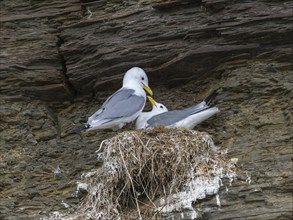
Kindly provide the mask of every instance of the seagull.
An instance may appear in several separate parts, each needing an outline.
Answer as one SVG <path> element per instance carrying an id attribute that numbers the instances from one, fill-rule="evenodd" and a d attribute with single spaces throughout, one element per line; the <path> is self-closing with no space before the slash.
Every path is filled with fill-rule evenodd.
<path id="1" fill-rule="evenodd" d="M 160 103 L 157 103 L 151 96 L 147 96 L 148 99 L 152 105 L 152 110 L 148 112 L 141 112 L 136 121 L 136 123 L 135 125 L 136 129 L 146 128 L 147 124 L 147 120 L 148 120 L 154 116 L 164 112 L 167 112 L 168 110 L 166 106 Z"/>
<path id="2" fill-rule="evenodd" d="M 111 129 L 115 131 L 122 128 L 125 125 L 135 120 L 139 115 L 142 111 L 145 105 L 146 101 L 146 92 L 152 96 L 152 91 L 148 85 L 148 79 L 146 74 L 143 69 L 138 67 L 134 67 L 128 70 L 124 76 L 122 88 L 121 88 L 112 95 L 103 103 L 102 107 L 91 116 L 89 117 L 85 127 L 87 130 L 104 129 Z"/>
<path id="3" fill-rule="evenodd" d="M 215 90 L 203 101 L 195 105 L 185 109 L 169 111 L 165 112 L 155 115 L 146 121 L 146 124 L 142 127 L 151 128 L 159 126 L 169 127 L 186 128 L 191 129 L 195 127 L 196 125 L 209 118 L 220 111 L 217 107 L 212 107 L 212 108 L 209 106 L 214 99 L 217 94 L 217 90 Z"/>

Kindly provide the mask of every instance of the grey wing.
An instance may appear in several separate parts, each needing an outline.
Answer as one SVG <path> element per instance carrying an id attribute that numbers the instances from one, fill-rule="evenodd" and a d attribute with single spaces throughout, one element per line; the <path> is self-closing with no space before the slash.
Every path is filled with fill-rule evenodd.
<path id="1" fill-rule="evenodd" d="M 106 100 L 102 107 L 102 111 L 98 116 L 97 114 L 96 119 L 100 118 L 107 119 L 114 119 L 122 117 L 128 117 L 136 113 L 142 109 L 144 107 L 145 103 L 145 98 L 142 96 L 138 96 L 134 94 L 134 90 L 128 89 L 122 89 L 120 90 L 119 90 Z"/>
<path id="2" fill-rule="evenodd" d="M 152 118 L 147 121 L 148 127 L 154 127 L 162 125 L 163 126 L 168 126 L 172 125 L 181 120 L 187 117 L 192 114 L 192 110 L 188 109 L 184 109 L 182 110 L 178 110 L 166 112 L 160 114 L 152 117 Z"/>
<path id="3" fill-rule="evenodd" d="M 128 97 L 129 97 L 134 94 L 135 91 L 131 89 L 124 89 L 122 88 L 118 90 L 113 94 L 103 103 L 102 108 L 106 106 L 109 107 L 113 106 L 114 105 L 119 101 Z"/>
<path id="4" fill-rule="evenodd" d="M 206 109 L 210 107 L 205 103 L 207 102 L 203 101 L 195 105 L 185 109 L 186 110 L 192 111 L 189 113 L 193 114 L 197 113 Z"/>

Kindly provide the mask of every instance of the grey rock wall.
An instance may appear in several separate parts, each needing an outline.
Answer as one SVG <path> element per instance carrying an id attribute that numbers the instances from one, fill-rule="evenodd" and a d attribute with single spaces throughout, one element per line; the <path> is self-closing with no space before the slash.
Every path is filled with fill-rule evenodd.
<path id="1" fill-rule="evenodd" d="M 75 195 L 75 184 L 81 174 L 99 166 L 95 153 L 102 139 L 116 135 L 112 132 L 99 132 L 95 134 L 79 135 L 70 131 L 81 125 L 84 119 L 94 112 L 113 91 L 121 86 L 121 80 L 125 71 L 132 66 L 140 66 L 146 70 L 156 99 L 172 109 L 185 107 L 203 99 L 213 88 L 222 88 L 217 100 L 221 113 L 200 125 L 196 129 L 209 132 L 220 147 L 227 148 L 230 156 L 239 159 L 239 165 L 252 180 L 248 185 L 246 176 L 241 177 L 227 190 L 223 187 L 220 193 L 221 207 L 217 206 L 214 196 L 194 205 L 202 209 L 204 219 L 292 219 L 292 157 L 292 105 L 293 92 L 292 49 L 292 1 L 181 1 L 177 0 L 161 1 L 56 1 L 1 1 L 1 50 L 0 99 L 0 219 L 21 219 L 47 216 L 53 211 L 66 211 L 63 201 L 73 210 L 83 195 Z"/>

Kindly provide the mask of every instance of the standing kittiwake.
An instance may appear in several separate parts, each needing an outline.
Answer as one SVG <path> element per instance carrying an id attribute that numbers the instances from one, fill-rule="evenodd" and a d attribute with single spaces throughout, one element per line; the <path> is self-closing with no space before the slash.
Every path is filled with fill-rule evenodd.
<path id="1" fill-rule="evenodd" d="M 164 112 L 166 112 L 168 111 L 167 107 L 160 103 L 157 103 L 152 97 L 148 96 L 147 97 L 152 105 L 152 110 L 148 112 L 141 112 L 136 121 L 136 129 L 138 129 L 145 128 L 147 125 L 147 120 L 148 120 L 154 116 Z"/>
<path id="2" fill-rule="evenodd" d="M 90 130 L 99 129 L 108 129 L 117 130 L 122 128 L 126 124 L 135 120 L 144 108 L 146 101 L 146 93 L 144 89 L 152 96 L 152 91 L 148 85 L 148 79 L 146 74 L 143 69 L 138 67 L 134 67 L 129 70 L 125 73 L 123 80 L 123 86 L 106 100 L 103 104 L 101 108 L 88 118 L 86 128 Z"/>
<path id="3" fill-rule="evenodd" d="M 146 125 L 143 127 L 150 128 L 158 126 L 173 127 L 178 127 L 191 129 L 195 127 L 196 125 L 209 118 L 213 115 L 219 112 L 219 109 L 216 107 L 212 107 L 212 108 L 209 106 L 217 94 L 217 93 L 218 92 L 214 91 L 203 101 L 198 104 L 195 105 L 185 109 L 177 110 L 170 111 L 158 114 L 152 117 L 148 120 L 146 121 Z"/>

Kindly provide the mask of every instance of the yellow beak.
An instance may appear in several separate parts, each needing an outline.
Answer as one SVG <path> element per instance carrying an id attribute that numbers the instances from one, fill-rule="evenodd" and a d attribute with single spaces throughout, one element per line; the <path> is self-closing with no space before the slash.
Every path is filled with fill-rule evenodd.
<path id="1" fill-rule="evenodd" d="M 148 99 L 152 105 L 153 106 L 157 105 L 156 104 L 156 102 L 151 96 L 147 96 Z"/>
<path id="2" fill-rule="evenodd" d="M 146 85 L 143 86 L 144 90 L 146 90 L 146 92 L 150 94 L 152 97 L 153 93 L 151 89 L 151 88 Z"/>

